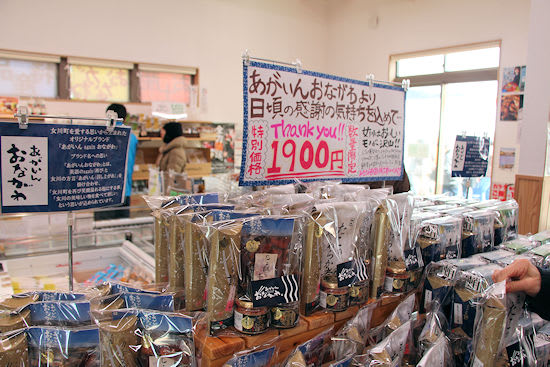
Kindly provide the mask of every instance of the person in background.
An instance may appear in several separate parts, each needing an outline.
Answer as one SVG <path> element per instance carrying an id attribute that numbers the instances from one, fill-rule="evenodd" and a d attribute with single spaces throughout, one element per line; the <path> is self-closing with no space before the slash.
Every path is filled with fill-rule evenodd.
<path id="1" fill-rule="evenodd" d="M 159 149 L 159 155 L 157 159 L 157 163 L 160 171 L 168 172 L 170 169 L 177 173 L 181 173 L 183 172 L 187 162 L 187 158 L 185 150 L 185 144 L 186 140 L 183 134 L 182 124 L 175 122 L 166 123 L 161 129 L 160 135 L 164 143 Z"/>
<path id="2" fill-rule="evenodd" d="M 127 157 L 127 170 L 125 182 L 125 195 L 124 202 L 120 206 L 125 207 L 125 209 L 121 209 L 108 211 L 99 211 L 94 213 L 95 220 L 102 220 L 120 218 L 130 218 L 130 211 L 128 208 L 130 205 L 130 200 L 132 185 L 132 176 L 134 169 L 135 160 L 138 141 L 137 137 L 130 131 L 129 143 Z M 107 107 L 106 111 L 114 111 L 117 115 L 118 118 L 122 118 L 122 122 L 117 122 L 117 126 L 122 126 L 124 121 L 126 120 L 127 114 L 126 108 L 121 104 L 113 103 Z"/>
<path id="3" fill-rule="evenodd" d="M 539 269 L 527 259 L 520 259 L 515 261 L 504 269 L 495 271 L 492 276 L 494 282 L 506 281 L 506 292 L 525 292 L 527 296 L 527 302 L 531 310 L 535 312 L 546 320 L 550 320 L 550 307 L 547 306 L 550 301 L 550 272 Z"/>

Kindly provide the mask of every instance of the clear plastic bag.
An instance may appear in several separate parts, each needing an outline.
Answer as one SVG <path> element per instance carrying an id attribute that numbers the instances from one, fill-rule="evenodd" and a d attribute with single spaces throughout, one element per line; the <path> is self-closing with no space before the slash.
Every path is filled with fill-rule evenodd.
<path id="1" fill-rule="evenodd" d="M 430 367 L 434 366 L 443 367 L 450 367 L 454 366 L 454 362 L 452 356 L 452 354 L 448 340 L 444 334 L 441 334 L 433 344 L 430 349 L 426 351 L 422 358 L 417 365 L 417 367 Z"/>
<path id="2" fill-rule="evenodd" d="M 486 210 L 468 212 L 463 214 L 462 247 L 462 256 L 466 257 L 483 252 L 492 251 L 494 244 L 494 223 L 496 214 L 494 212 Z"/>
<path id="3" fill-rule="evenodd" d="M 391 232 L 390 215 L 386 199 L 375 211 L 374 223 L 373 246 L 372 269 L 372 280 L 370 290 L 370 296 L 374 299 L 380 297 L 383 292 L 387 266 L 388 262 L 388 251 L 391 240 Z"/>
<path id="4" fill-rule="evenodd" d="M 507 315 L 506 298 L 505 282 L 501 282 L 493 285 L 487 290 L 476 315 L 475 326 L 475 333 L 473 341 L 474 353 L 472 360 L 472 366 L 494 366 L 501 351 L 504 345 Z"/>
<path id="5" fill-rule="evenodd" d="M 457 267 L 446 261 L 441 261 L 439 262 L 431 263 L 426 267 L 425 274 L 422 298 L 420 304 L 420 309 L 422 313 L 433 311 L 434 304 L 440 306 L 447 318 L 449 318 L 452 292 L 456 279 Z"/>
<path id="6" fill-rule="evenodd" d="M 91 324 L 90 311 L 90 302 L 86 300 L 80 301 L 41 301 L 29 304 L 27 308 L 29 312 L 29 324 L 35 326 L 62 326 L 66 327 L 71 326 L 82 326 Z"/>
<path id="7" fill-rule="evenodd" d="M 208 265 L 210 250 L 210 243 L 206 233 L 202 230 L 211 223 L 250 217 L 258 215 L 252 212 L 221 210 L 211 210 L 178 216 L 174 219 L 178 222 L 177 227 L 180 228 L 176 241 L 183 251 L 183 262 L 180 266 L 185 269 L 184 274 L 185 311 L 196 311 L 204 309 L 206 305 L 206 288 L 208 273 Z"/>
<path id="8" fill-rule="evenodd" d="M 411 320 L 411 316 L 414 310 L 416 301 L 416 295 L 412 293 L 401 302 L 385 320 L 383 323 L 376 328 L 372 329 L 369 336 L 371 340 L 377 343 L 391 334 L 407 322 Z"/>
<path id="9" fill-rule="evenodd" d="M 27 327 L 31 324 L 30 310 L 26 308 L 16 310 L 0 310 L 0 333 L 5 333 L 13 331 L 19 329 Z"/>
<path id="10" fill-rule="evenodd" d="M 529 251 L 528 255 L 533 257 L 534 262 L 538 268 L 547 270 L 550 269 L 550 243 L 548 243 L 537 247 Z"/>
<path id="11" fill-rule="evenodd" d="M 75 328 L 67 328 L 49 327 L 45 326 L 43 327 L 32 327 L 26 330 L 27 335 L 29 366 L 57 366 L 61 367 L 78 366 L 102 367 L 111 365 L 100 363 L 100 341 L 98 328 L 94 326 Z"/>
<path id="12" fill-rule="evenodd" d="M 330 354 L 330 344 L 333 333 L 333 328 L 331 327 L 315 336 L 315 337 L 299 345 L 289 356 L 283 364 L 284 367 L 319 367 L 323 364 L 325 360 Z"/>
<path id="13" fill-rule="evenodd" d="M 90 300 L 90 309 L 93 315 L 108 311 L 133 308 L 140 309 L 153 310 L 165 312 L 172 312 L 181 309 L 182 298 L 176 293 L 169 292 L 161 294 L 145 293 L 136 293 L 124 292 L 122 293 L 114 294 L 103 297 L 100 297 Z"/>
<path id="14" fill-rule="evenodd" d="M 526 236 L 520 236 L 515 239 L 508 241 L 503 242 L 501 246 L 506 249 L 513 251 L 517 254 L 522 254 L 527 252 L 537 247 L 537 243 L 532 241 Z"/>
<path id="15" fill-rule="evenodd" d="M 444 259 L 452 259 L 461 257 L 461 251 L 462 221 L 460 218 L 449 216 L 427 220 L 423 223 L 417 240 L 422 251 L 422 258 L 425 265 L 437 261 Z"/>
<path id="16" fill-rule="evenodd" d="M 345 324 L 336 334 L 332 339 L 332 349 L 336 360 L 344 360 L 348 356 L 362 353 L 367 344 L 373 311 L 379 305 L 375 302 L 361 308 L 354 317 Z"/>
<path id="17" fill-rule="evenodd" d="M 381 341 L 375 345 L 366 349 L 364 354 L 354 357 L 354 364 L 360 366 L 378 366 L 391 367 L 401 365 L 407 344 L 410 338 L 411 328 L 411 322 L 410 319 Z"/>
<path id="18" fill-rule="evenodd" d="M 362 282 L 368 287 L 367 258 L 358 258 L 358 248 L 360 240 L 359 238 L 364 221 L 366 209 L 364 203 L 356 202 L 330 202 L 317 204 L 315 209 L 317 214 L 313 218 L 320 231 L 320 256 L 321 260 L 319 273 L 321 281 L 321 287 L 319 303 L 320 307 L 330 311 L 343 311 L 348 308 L 350 301 L 350 286 Z"/>
<path id="19" fill-rule="evenodd" d="M 541 245 L 545 245 L 550 244 L 550 230 L 546 230 L 539 232 L 531 236 L 530 235 L 530 240 L 534 241 L 535 242 L 540 246 Z"/>
<path id="20" fill-rule="evenodd" d="M 437 302 L 435 302 L 430 312 L 427 313 L 424 325 L 418 337 L 417 348 L 420 355 L 424 355 L 429 350 L 436 344 L 441 336 L 445 336 L 445 331 L 448 330 L 447 318 L 442 311 L 441 305 Z"/>
<path id="21" fill-rule="evenodd" d="M 270 342 L 253 348 L 249 350 L 245 350 L 234 354 L 233 357 L 224 363 L 223 367 L 268 367 L 275 366 L 279 349 L 273 342 Z"/>
<path id="22" fill-rule="evenodd" d="M 24 329 L 20 329 L 15 331 L 0 334 L 0 366 L 8 366 L 25 367 L 36 366 L 30 364 L 28 349 L 28 345 L 26 333 Z"/>
<path id="23" fill-rule="evenodd" d="M 517 229 L 519 214 L 519 206 L 515 200 L 510 200 L 496 205 L 495 209 L 497 213 L 495 221 L 495 246 L 499 245 L 503 242 L 515 239 L 517 236 Z"/>

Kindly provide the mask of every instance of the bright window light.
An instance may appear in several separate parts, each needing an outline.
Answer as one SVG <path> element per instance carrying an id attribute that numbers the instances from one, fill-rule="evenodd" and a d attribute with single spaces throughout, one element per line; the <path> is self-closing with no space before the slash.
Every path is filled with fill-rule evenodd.
<path id="1" fill-rule="evenodd" d="M 480 49 L 475 50 L 451 53 L 445 55 L 445 71 L 454 71 L 469 70 L 491 68 L 498 67 L 499 65 L 500 47 L 494 47 L 490 48 Z"/>
<path id="2" fill-rule="evenodd" d="M 417 75 L 424 75 L 440 73 L 444 72 L 444 55 L 440 55 L 426 56 L 402 59 L 397 61 L 397 77 L 403 77 Z"/>

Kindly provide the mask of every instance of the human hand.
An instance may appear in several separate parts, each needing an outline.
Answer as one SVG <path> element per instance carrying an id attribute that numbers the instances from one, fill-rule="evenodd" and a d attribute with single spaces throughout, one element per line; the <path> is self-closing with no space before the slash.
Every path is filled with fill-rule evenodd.
<path id="1" fill-rule="evenodd" d="M 532 297 L 536 296 L 539 292 L 541 287 L 541 278 L 539 270 L 527 259 L 520 259 L 515 261 L 504 269 L 495 271 L 492 276 L 494 283 L 506 280 L 506 292 L 516 292 L 523 291 L 528 295 Z"/>

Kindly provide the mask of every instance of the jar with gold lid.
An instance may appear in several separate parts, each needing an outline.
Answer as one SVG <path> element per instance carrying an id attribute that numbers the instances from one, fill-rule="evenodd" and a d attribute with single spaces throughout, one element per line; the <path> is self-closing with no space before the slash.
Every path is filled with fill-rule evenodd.
<path id="1" fill-rule="evenodd" d="M 409 286 L 410 278 L 410 274 L 405 267 L 395 267 L 389 266 L 386 270 L 386 276 L 384 284 L 384 288 L 386 292 L 393 293 L 403 293 L 407 291 Z"/>
<path id="2" fill-rule="evenodd" d="M 245 296 L 241 296 L 235 300 L 236 302 L 236 307 L 234 313 L 234 327 L 243 333 L 253 335 L 263 333 L 269 328 L 270 322 L 270 314 L 268 308 L 264 306 L 260 307 L 254 307 L 252 302 Z"/>
<path id="3" fill-rule="evenodd" d="M 347 286 L 343 287 L 338 287 L 337 279 L 335 275 L 329 275 L 324 278 L 321 283 L 320 302 L 320 306 L 330 311 L 340 312 L 344 311 L 348 308 L 349 302 L 349 297 L 350 287 Z"/>
<path id="4" fill-rule="evenodd" d="M 351 285 L 350 290 L 350 305 L 360 305 L 365 303 L 368 301 L 369 291 L 369 281 L 364 279 L 363 281 L 357 282 Z"/>
<path id="5" fill-rule="evenodd" d="M 295 327 L 297 325 L 299 318 L 299 303 L 298 301 L 292 302 L 278 305 L 271 308 L 271 325 L 276 328 L 283 328 L 283 329 Z"/>

